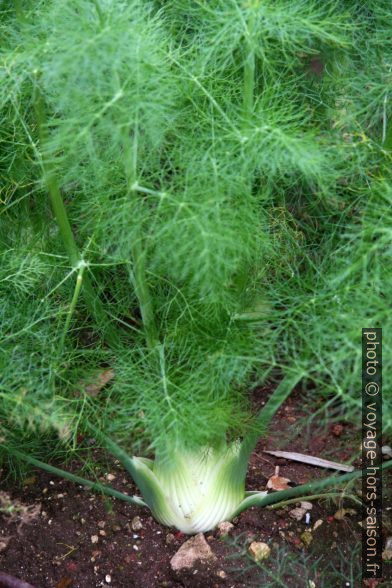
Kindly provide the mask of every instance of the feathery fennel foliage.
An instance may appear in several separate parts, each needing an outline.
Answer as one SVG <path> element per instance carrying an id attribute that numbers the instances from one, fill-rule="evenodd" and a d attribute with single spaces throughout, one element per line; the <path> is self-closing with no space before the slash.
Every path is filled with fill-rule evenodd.
<path id="1" fill-rule="evenodd" d="M 156 465 L 121 457 L 150 505 L 153 492 L 175 492 L 175 480 L 184 467 L 184 454 L 200 476 L 212 467 L 234 470 L 236 503 L 243 499 L 246 464 L 256 438 L 267 427 L 269 418 L 303 374 L 317 383 L 317 394 L 340 397 L 352 419 L 359 413 L 360 328 L 370 324 L 384 327 L 386 379 L 390 360 L 391 208 L 391 89 L 390 6 L 383 0 L 375 0 L 370 8 L 355 0 L 316 2 L 205 0 L 170 2 L 131 0 L 43 0 L 31 2 L 2 3 L 0 61 L 0 170 L 2 181 L 0 224 L 1 345 L 0 432 L 5 456 L 21 451 L 33 458 L 48 458 L 52 452 L 84 452 L 77 444 L 77 431 L 88 431 L 114 453 L 120 452 L 108 436 L 134 452 L 156 455 Z M 284 372 L 287 376 L 263 418 L 253 418 L 247 392 L 253 384 Z M 108 366 L 114 369 L 115 379 L 95 396 L 86 393 L 86 381 Z M 391 398 L 385 393 L 385 428 L 391 429 Z M 155 504 L 158 519 L 170 522 Z M 159 491 L 152 476 L 162 476 Z M 169 478 L 167 458 L 173 459 Z"/>

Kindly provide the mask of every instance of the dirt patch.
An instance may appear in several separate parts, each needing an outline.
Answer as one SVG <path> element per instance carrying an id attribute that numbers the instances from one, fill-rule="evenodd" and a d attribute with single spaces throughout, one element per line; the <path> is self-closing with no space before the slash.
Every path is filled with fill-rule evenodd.
<path id="1" fill-rule="evenodd" d="M 219 538 L 217 532 L 206 533 L 206 539 L 217 559 L 211 563 L 198 565 L 190 571 L 178 573 L 171 569 L 170 560 L 187 538 L 183 534 L 159 525 L 144 509 L 98 495 L 73 484 L 40 471 L 34 471 L 21 487 L 6 487 L 13 504 L 20 505 L 21 512 L 34 513 L 27 521 L 22 521 L 17 511 L 11 515 L 4 508 L 0 521 L 0 570 L 29 582 L 36 588 L 91 588 L 105 586 L 116 588 L 142 588 L 175 587 L 204 588 L 261 586 L 262 571 L 243 557 L 235 557 L 245 551 L 244 545 L 252 541 L 263 541 L 271 546 L 272 552 L 268 564 L 273 571 L 278 564 L 280 550 L 284 549 L 298 560 L 302 558 L 308 568 L 314 567 L 314 577 L 335 559 L 337 568 L 359 545 L 361 534 L 359 505 L 349 500 L 324 499 L 313 503 L 309 523 L 294 520 L 288 513 L 296 504 L 272 510 L 253 508 L 241 514 L 234 522 L 235 526 L 228 541 Z M 358 431 L 343 423 L 334 429 L 335 424 L 315 433 L 313 437 L 305 436 L 302 424 L 296 431 L 296 426 L 306 414 L 306 408 L 298 396 L 294 396 L 280 409 L 271 428 L 274 433 L 260 443 L 250 461 L 247 489 L 265 489 L 267 481 L 279 464 L 281 475 L 298 484 L 326 476 L 326 472 L 315 467 L 275 458 L 262 452 L 265 447 L 307 452 L 321 456 L 343 460 L 358 446 Z M 111 486 L 131 494 L 139 492 L 116 462 L 110 466 Z M 279 570 L 288 587 L 308 587 L 300 573 L 294 578 L 287 571 Z M 337 521 L 333 515 L 342 505 L 357 511 Z M 337 576 L 324 586 L 340 588 L 345 585 Z M 257 399 L 260 404 L 269 392 L 265 389 L 258 391 Z M 140 516 L 141 528 L 134 531 L 131 521 Z M 312 541 L 307 547 L 303 534 L 306 530 L 311 532 Z M 354 495 L 360 487 L 358 481 L 346 490 Z M 384 576 L 387 586 L 392 579 L 386 563 Z M 294 430 L 290 444 L 282 443 L 286 435 Z M 68 465 L 68 469 L 77 469 L 78 463 Z M 313 531 L 316 521 L 323 522 Z"/>

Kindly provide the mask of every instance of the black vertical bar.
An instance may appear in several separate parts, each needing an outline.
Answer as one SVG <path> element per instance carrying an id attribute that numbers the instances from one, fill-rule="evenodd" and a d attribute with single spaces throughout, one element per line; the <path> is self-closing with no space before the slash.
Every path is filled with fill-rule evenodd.
<path id="1" fill-rule="evenodd" d="M 362 328 L 362 463 L 364 473 L 362 479 L 362 518 L 363 522 L 362 539 L 362 579 L 374 579 L 382 577 L 382 474 L 381 466 L 382 460 L 382 328 Z"/>

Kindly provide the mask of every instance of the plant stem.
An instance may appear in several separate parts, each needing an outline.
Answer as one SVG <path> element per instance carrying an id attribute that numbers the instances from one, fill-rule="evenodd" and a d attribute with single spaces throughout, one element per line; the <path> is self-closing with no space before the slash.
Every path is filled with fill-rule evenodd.
<path id="1" fill-rule="evenodd" d="M 15 12 L 17 19 L 19 22 L 20 23 L 24 23 L 26 20 L 25 14 L 22 7 L 21 2 L 21 0 L 14 0 Z"/>
<path id="2" fill-rule="evenodd" d="M 303 371 L 296 371 L 285 376 L 268 400 L 264 407 L 260 411 L 255 421 L 253 429 L 243 440 L 241 448 L 241 462 L 246 466 L 249 460 L 249 458 L 257 443 L 260 436 L 262 435 L 269 425 L 274 415 L 299 381 L 303 376 Z"/>
<path id="3" fill-rule="evenodd" d="M 262 497 L 258 497 L 257 495 L 250 497 L 252 499 L 252 503 L 246 503 L 236 511 L 235 516 L 250 506 L 254 506 L 265 507 L 277 503 L 281 503 L 296 497 L 305 497 L 307 493 L 314 493 L 326 487 L 348 482 L 363 476 L 366 470 L 359 470 L 354 472 L 348 473 L 342 476 L 332 476 L 321 480 L 317 480 L 286 490 L 271 493 Z M 380 469 L 383 470 L 392 467 L 392 460 L 383 464 Z"/>
<path id="4" fill-rule="evenodd" d="M 45 160 L 42 156 L 42 162 L 44 177 L 51 203 L 59 228 L 62 239 L 70 261 L 73 267 L 77 265 L 81 258 L 75 241 L 61 194 L 55 175 L 53 163 Z M 47 135 L 45 126 L 46 122 L 46 115 L 42 94 L 36 85 L 34 105 L 38 129 L 39 138 L 42 152 L 46 143 Z"/>
<path id="5" fill-rule="evenodd" d="M 15 449 L 7 449 L 10 453 L 18 458 L 31 464 L 52 474 L 71 481 L 77 484 L 84 485 L 92 490 L 97 491 L 109 496 L 140 506 L 147 506 L 142 499 L 136 496 L 131 497 L 116 490 L 108 486 L 97 483 L 91 481 L 41 461 Z"/>
<path id="6" fill-rule="evenodd" d="M 135 237 L 131 248 L 132 268 L 130 276 L 138 300 L 144 328 L 147 345 L 151 350 L 155 349 L 159 342 L 159 338 L 155 321 L 152 297 L 147 279 L 146 262 L 146 252 L 142 237 L 142 233 L 139 227 L 135 226 Z M 136 123 L 135 127 L 133 141 L 129 138 L 129 133 L 125 133 L 123 139 L 125 166 L 125 171 L 129 197 L 136 201 L 139 197 L 135 187 L 137 184 L 137 141 L 138 131 Z"/>
<path id="7" fill-rule="evenodd" d="M 59 229 L 62 240 L 72 267 L 76 268 L 85 262 L 80 254 L 68 217 L 56 176 L 53 162 L 45 160 L 43 155 L 42 162 L 43 175 L 53 210 Z M 107 320 L 106 314 L 99 298 L 95 292 L 88 275 L 84 276 L 83 293 L 87 307 L 90 313 L 104 330 L 105 337 L 111 345 L 116 345 L 117 337 L 110 324 Z M 36 117 L 39 137 L 42 153 L 47 139 L 46 126 L 46 115 L 44 101 L 40 90 L 36 84 L 35 90 L 34 105 Z"/>
<path id="8" fill-rule="evenodd" d="M 250 123 L 253 112 L 254 106 L 255 71 L 256 64 L 255 53 L 253 47 L 253 43 L 252 34 L 254 26 L 255 16 L 254 11 L 252 10 L 247 23 L 247 38 L 245 42 L 246 45 L 245 50 L 244 75 L 243 82 L 243 113 L 246 124 Z"/>
<path id="9" fill-rule="evenodd" d="M 84 271 L 86 267 L 85 263 L 80 262 L 81 264 L 76 280 L 74 292 L 71 302 L 70 307 L 67 314 L 59 346 L 59 354 L 61 354 L 63 348 L 66 335 L 68 331 L 73 313 L 76 307 L 77 301 L 78 300 L 82 284 Z"/>
<path id="10" fill-rule="evenodd" d="M 301 498 L 294 498 L 287 500 L 271 505 L 266 508 L 271 509 L 281 508 L 287 505 L 294 504 L 299 502 L 303 500 L 304 501 L 320 500 L 321 499 L 332 498 L 349 499 L 355 502 L 360 505 L 362 505 L 361 501 L 357 498 L 351 494 L 333 493 L 327 493 L 322 494 L 317 494 L 309 496 L 304 496 Z"/>
<path id="11" fill-rule="evenodd" d="M 158 342 L 158 338 L 153 309 L 152 298 L 146 277 L 145 258 L 145 252 L 139 239 L 137 237 L 132 246 L 131 251 L 133 266 L 131 273 L 131 278 L 139 304 L 141 314 L 146 338 L 147 345 L 150 349 L 154 349 Z"/>
<path id="12" fill-rule="evenodd" d="M 250 120 L 253 112 L 254 99 L 255 71 L 255 56 L 253 51 L 249 48 L 244 65 L 244 72 L 243 95 L 243 103 L 244 119 L 248 124 Z"/>
<path id="13" fill-rule="evenodd" d="M 99 22 L 101 27 L 105 24 L 104 15 L 98 0 L 93 0 L 93 3 L 95 7 L 98 16 Z"/>
<path id="14" fill-rule="evenodd" d="M 387 151 L 392 151 L 392 126 L 391 122 L 387 125 L 383 144 L 383 148 Z"/>

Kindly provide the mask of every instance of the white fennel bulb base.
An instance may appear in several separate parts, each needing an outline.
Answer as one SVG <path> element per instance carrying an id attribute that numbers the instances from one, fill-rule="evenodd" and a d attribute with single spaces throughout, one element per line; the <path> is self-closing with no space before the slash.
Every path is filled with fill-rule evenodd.
<path id="1" fill-rule="evenodd" d="M 204 448 L 196 452 L 184 451 L 177 451 L 168 458 L 154 461 L 136 457 L 132 459 L 134 469 L 133 476 L 141 491 L 145 502 L 156 519 L 167 526 L 173 526 L 187 534 L 191 534 L 208 531 L 216 527 L 220 522 L 230 520 L 244 509 L 244 504 L 255 498 L 264 496 L 266 492 L 248 493 L 244 489 L 246 468 L 240 463 L 240 443 L 234 443 L 219 449 Z"/>

